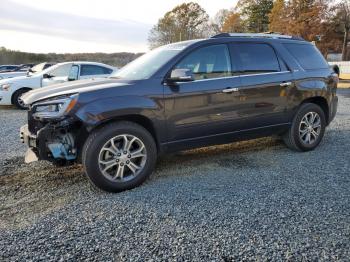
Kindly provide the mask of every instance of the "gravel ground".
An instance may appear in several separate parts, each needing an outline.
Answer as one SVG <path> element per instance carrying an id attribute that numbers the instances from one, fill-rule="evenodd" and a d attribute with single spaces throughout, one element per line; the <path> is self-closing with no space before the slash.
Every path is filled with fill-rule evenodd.
<path id="1" fill-rule="evenodd" d="M 128 260 L 133 261 L 156 260 L 230 261 L 239 260 L 350 260 L 350 163 L 349 159 L 350 133 L 350 93 L 340 96 L 339 111 L 336 118 L 328 128 L 323 141 L 314 152 L 298 153 L 288 150 L 281 142 L 268 138 L 190 151 L 164 157 L 159 161 L 155 172 L 144 185 L 136 189 L 118 194 L 105 193 L 92 188 L 83 174 L 80 165 L 57 169 L 45 162 L 23 164 L 23 153 L 25 149 L 18 141 L 17 129 L 25 120 L 25 113 L 18 111 L 0 109 L 1 168 L 0 185 L 0 260 Z"/>
<path id="2" fill-rule="evenodd" d="M 24 155 L 26 149 L 23 145 L 19 140 L 19 130 L 21 126 L 25 124 L 27 119 L 25 111 L 16 110 L 11 107 L 0 107 L 0 147 L 1 151 L 0 158 L 0 163 L 5 160 L 12 159 L 16 157 Z"/>

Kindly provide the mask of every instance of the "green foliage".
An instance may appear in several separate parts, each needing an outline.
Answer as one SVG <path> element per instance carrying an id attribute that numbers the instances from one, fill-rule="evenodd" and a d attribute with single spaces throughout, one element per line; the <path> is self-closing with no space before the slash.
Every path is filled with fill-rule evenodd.
<path id="1" fill-rule="evenodd" d="M 127 52 L 107 54 L 105 53 L 95 53 L 59 54 L 54 53 L 44 54 L 39 54 L 24 52 L 16 51 L 7 49 L 4 47 L 0 47 L 0 64 L 17 64 L 30 63 L 53 62 L 78 61 L 90 61 L 99 62 L 115 66 L 121 67 L 128 63 L 136 58 L 142 54 L 128 53 Z"/>
<path id="2" fill-rule="evenodd" d="M 243 23 L 247 32 L 264 32 L 268 31 L 269 23 L 269 15 L 273 6 L 273 0 L 240 0 L 238 3 L 236 8 L 239 12 L 243 18 Z"/>

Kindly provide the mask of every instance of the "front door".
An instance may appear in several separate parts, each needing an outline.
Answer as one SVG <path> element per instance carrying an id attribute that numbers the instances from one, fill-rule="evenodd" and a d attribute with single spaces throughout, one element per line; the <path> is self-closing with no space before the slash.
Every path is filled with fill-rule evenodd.
<path id="1" fill-rule="evenodd" d="M 233 75 L 234 68 L 232 68 L 228 44 L 219 44 L 202 47 L 193 51 L 180 61 L 173 69 L 189 69 L 193 72 L 195 80 L 190 82 L 179 82 L 173 85 L 166 85 L 164 94 L 165 96 L 165 115 L 167 116 L 168 130 L 168 141 L 174 141 L 209 136 L 225 132 L 232 129 L 232 122 L 228 121 L 232 114 L 234 98 L 233 90 L 240 88 L 240 78 Z"/>

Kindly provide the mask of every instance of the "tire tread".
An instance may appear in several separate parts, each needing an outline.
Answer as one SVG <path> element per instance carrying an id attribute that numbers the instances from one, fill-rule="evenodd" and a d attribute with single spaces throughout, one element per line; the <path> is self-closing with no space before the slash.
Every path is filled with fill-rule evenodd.
<path id="1" fill-rule="evenodd" d="M 150 169 L 154 170 L 153 169 L 156 161 L 157 155 L 157 148 L 152 135 L 143 127 L 136 123 L 127 121 L 120 121 L 116 122 L 109 123 L 93 131 L 88 137 L 83 147 L 82 152 L 82 161 L 84 172 L 87 176 L 91 184 L 95 187 L 111 192 L 119 192 L 133 188 L 138 186 L 144 182 L 150 174 L 152 172 L 148 172 L 137 180 L 137 183 L 133 186 L 128 186 L 124 188 L 122 187 L 118 187 L 112 188 L 114 187 L 98 184 L 90 176 L 96 174 L 88 174 L 87 167 L 89 160 L 89 156 L 88 155 L 92 145 L 98 138 L 99 135 L 107 130 L 111 130 L 120 128 L 125 129 L 137 130 L 138 132 L 142 132 L 150 144 L 150 148 L 147 149 L 151 151 L 147 153 L 150 163 Z"/>
<path id="2" fill-rule="evenodd" d="M 325 128 L 325 118 L 324 111 L 317 104 L 311 103 L 303 103 L 299 108 L 293 119 L 292 124 L 287 132 L 282 136 L 283 140 L 287 147 L 295 151 L 300 151 L 298 152 L 312 150 L 317 147 L 317 146 L 319 142 L 313 147 L 312 148 L 308 148 L 300 146 L 297 142 L 295 133 L 296 125 L 300 123 L 297 121 L 301 114 L 305 114 L 303 112 L 309 108 L 315 110 L 319 111 L 322 115 L 320 116 L 323 121 L 323 128 Z M 322 137 L 324 133 L 324 130 L 323 129 L 321 133 Z"/>

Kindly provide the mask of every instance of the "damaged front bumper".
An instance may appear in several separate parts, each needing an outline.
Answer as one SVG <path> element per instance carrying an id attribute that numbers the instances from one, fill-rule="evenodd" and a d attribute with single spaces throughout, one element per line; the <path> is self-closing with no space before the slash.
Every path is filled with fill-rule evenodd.
<path id="1" fill-rule="evenodd" d="M 29 147 L 25 155 L 25 162 L 28 163 L 35 161 L 42 160 L 47 160 L 52 162 L 65 161 L 73 161 L 77 159 L 77 150 L 75 146 L 75 142 L 74 135 L 69 131 L 68 126 L 51 125 L 53 124 L 48 123 L 43 127 L 35 134 L 31 133 L 27 125 L 22 126 L 20 129 L 20 137 L 21 141 Z"/>
<path id="2" fill-rule="evenodd" d="M 25 144 L 29 147 L 25 155 L 25 162 L 28 163 L 36 161 L 38 161 L 38 157 L 36 153 L 32 150 L 32 148 L 36 148 L 36 136 L 33 135 L 29 132 L 28 125 L 25 125 L 20 128 L 20 138 L 21 142 Z"/>

